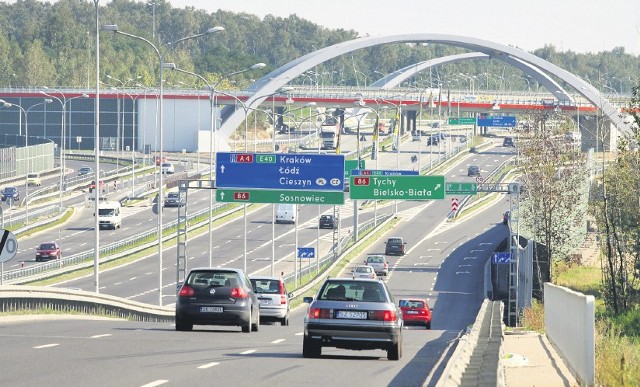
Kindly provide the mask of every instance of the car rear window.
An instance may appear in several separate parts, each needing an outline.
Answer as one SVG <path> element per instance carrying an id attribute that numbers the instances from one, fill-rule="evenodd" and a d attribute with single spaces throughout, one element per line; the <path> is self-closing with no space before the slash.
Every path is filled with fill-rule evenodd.
<path id="1" fill-rule="evenodd" d="M 367 261 L 371 263 L 384 263 L 384 258 L 382 257 L 368 257 Z"/>
<path id="2" fill-rule="evenodd" d="M 191 272 L 186 281 L 187 285 L 195 287 L 223 286 L 232 287 L 236 287 L 241 283 L 239 274 L 235 272 L 227 272 L 223 271 L 219 272 L 215 271 L 197 271 L 195 272 Z"/>
<path id="3" fill-rule="evenodd" d="M 382 284 L 378 282 L 368 282 L 343 280 L 345 281 L 331 281 L 326 283 L 320 293 L 319 300 L 340 300 L 355 301 L 378 302 L 387 302 L 387 298 Z"/>
<path id="4" fill-rule="evenodd" d="M 41 244 L 40 247 L 41 250 L 52 250 L 56 248 L 54 244 L 50 243 L 45 243 L 47 244 Z"/>
<path id="5" fill-rule="evenodd" d="M 393 244 L 401 244 L 402 242 L 403 241 L 399 238 L 389 238 L 388 241 L 388 243 Z"/>
<path id="6" fill-rule="evenodd" d="M 424 304 L 422 301 L 404 300 L 400 300 L 399 304 L 401 307 L 416 308 L 424 308 Z"/>
<path id="7" fill-rule="evenodd" d="M 255 292 L 257 293 L 276 294 L 280 294 L 281 287 L 279 280 L 269 279 L 251 279 L 252 286 Z M 284 286 L 281 288 L 284 289 Z"/>

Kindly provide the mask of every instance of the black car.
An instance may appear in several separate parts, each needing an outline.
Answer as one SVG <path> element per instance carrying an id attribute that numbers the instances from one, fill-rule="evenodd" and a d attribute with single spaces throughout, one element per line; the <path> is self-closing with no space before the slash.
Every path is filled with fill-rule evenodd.
<path id="1" fill-rule="evenodd" d="M 402 313 L 385 283 L 375 279 L 362 279 L 330 278 L 325 281 L 316 297 L 304 297 L 304 302 L 310 303 L 307 313 L 304 319 L 303 358 L 316 358 L 321 356 L 322 347 L 332 347 L 344 349 L 361 350 L 381 349 L 387 351 L 387 359 L 395 361 L 402 357 L 402 331 L 404 323 Z"/>
<path id="2" fill-rule="evenodd" d="M 406 242 L 404 242 L 403 238 L 399 237 L 390 237 L 385 244 L 385 255 L 393 255 L 404 256 L 406 251 Z"/>
<path id="3" fill-rule="evenodd" d="M 1 200 L 4 201 L 11 201 L 15 202 L 19 201 L 20 197 L 19 190 L 15 187 L 6 187 L 2 190 L 1 195 Z"/>
<path id="4" fill-rule="evenodd" d="M 468 167 L 468 175 L 469 177 L 476 176 L 480 176 L 481 172 L 479 167 L 475 165 L 472 165 Z"/>
<path id="5" fill-rule="evenodd" d="M 184 197 L 180 197 L 179 192 L 170 192 L 167 196 L 164 201 L 164 206 L 167 207 L 181 207 L 185 205 L 186 204 L 185 199 Z"/>
<path id="6" fill-rule="evenodd" d="M 515 147 L 512 137 L 505 137 L 503 141 L 503 147 Z"/>
<path id="7" fill-rule="evenodd" d="M 332 215 L 321 215 L 320 219 L 319 220 L 319 228 L 323 229 L 327 228 L 329 229 L 333 229 L 337 227 L 337 219 Z"/>
<path id="8" fill-rule="evenodd" d="M 180 288 L 176 303 L 175 322 L 175 330 L 180 331 L 191 331 L 194 325 L 213 325 L 240 326 L 243 332 L 248 333 L 252 331 L 258 331 L 260 318 L 259 302 L 251 283 L 242 270 L 236 269 L 214 268 L 197 268 L 191 270 Z"/>
<path id="9" fill-rule="evenodd" d="M 427 143 L 425 144 L 429 146 L 432 145 L 438 145 L 440 141 L 440 139 L 439 135 L 432 135 L 427 138 Z"/>

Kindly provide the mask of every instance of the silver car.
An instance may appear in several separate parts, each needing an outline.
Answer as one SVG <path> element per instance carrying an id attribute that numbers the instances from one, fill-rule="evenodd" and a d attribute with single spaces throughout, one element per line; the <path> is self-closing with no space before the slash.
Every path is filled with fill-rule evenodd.
<path id="1" fill-rule="evenodd" d="M 402 313 L 385 283 L 377 280 L 338 278 L 325 280 L 315 299 L 305 296 L 304 301 L 310 303 L 304 322 L 303 357 L 308 358 L 320 357 L 322 347 L 331 347 L 356 350 L 382 349 L 387 351 L 387 359 L 398 360 L 402 357 L 402 334 L 403 322 Z"/>
<path id="2" fill-rule="evenodd" d="M 262 321 L 279 321 L 281 325 L 285 326 L 289 325 L 290 306 L 289 301 L 293 294 L 287 293 L 285 283 L 281 278 L 276 277 L 254 276 L 250 278 L 253 289 L 257 296 L 260 307 L 260 316 Z"/>

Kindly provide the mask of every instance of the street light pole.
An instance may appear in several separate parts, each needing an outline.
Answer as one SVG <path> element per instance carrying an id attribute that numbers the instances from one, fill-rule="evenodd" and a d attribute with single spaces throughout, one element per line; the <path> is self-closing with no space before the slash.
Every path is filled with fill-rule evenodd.
<path id="1" fill-rule="evenodd" d="M 96 55 L 95 78 L 95 86 L 94 123 L 95 127 L 94 132 L 95 171 L 95 180 L 99 188 L 100 168 L 100 163 L 99 159 L 100 153 L 100 121 L 99 117 L 100 109 L 100 47 L 99 33 L 100 31 L 99 22 L 99 0 L 93 0 L 95 7 L 95 39 Z M 99 293 L 99 261 L 100 257 L 99 244 L 99 223 L 98 216 L 100 189 L 94 189 L 95 198 L 94 205 L 94 288 L 96 293 Z"/>
<path id="2" fill-rule="evenodd" d="M 159 155 L 161 161 L 163 158 L 163 82 L 164 56 L 168 53 L 161 54 L 158 48 L 148 40 L 142 37 L 119 31 L 117 25 L 107 25 L 103 27 L 103 31 L 109 31 L 142 41 L 153 48 L 159 60 L 159 106 L 158 110 L 159 114 L 159 127 L 158 129 Z M 163 244 L 162 237 L 163 220 L 161 203 L 163 196 L 163 173 L 159 173 L 159 183 L 157 201 L 156 203 L 158 216 L 157 233 L 158 242 L 159 268 L 159 280 L 158 285 L 159 305 L 162 306 L 162 293 L 163 283 L 162 279 L 163 259 L 163 253 L 162 248 Z M 171 48 L 178 43 L 188 40 L 198 38 L 206 35 L 224 30 L 224 27 L 214 27 L 202 33 L 182 38 L 166 45 Z"/>

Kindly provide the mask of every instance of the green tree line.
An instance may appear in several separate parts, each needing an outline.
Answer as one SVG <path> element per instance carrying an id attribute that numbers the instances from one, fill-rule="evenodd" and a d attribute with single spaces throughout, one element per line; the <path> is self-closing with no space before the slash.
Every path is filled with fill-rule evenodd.
<path id="1" fill-rule="evenodd" d="M 318 49 L 357 38 L 359 34 L 354 30 L 328 29 L 294 15 L 285 18 L 268 15 L 261 19 L 254 15 L 221 11 L 210 13 L 190 7 L 174 8 L 165 0 L 144 1 L 114 0 L 100 6 L 100 25 L 117 24 L 120 30 L 146 38 L 164 51 L 166 43 L 221 25 L 225 31 L 175 47 L 166 57 L 166 61 L 210 79 L 263 62 L 269 66 L 259 72 L 244 73 L 236 78 L 236 87 L 241 87 L 296 58 Z M 63 87 L 89 87 L 94 79 L 95 11 L 94 2 L 83 0 L 62 0 L 47 4 L 36 0 L 19 0 L 13 4 L 0 3 L 0 87 L 35 87 L 45 85 Z M 291 84 L 364 86 L 389 73 L 408 65 L 433 58 L 465 52 L 459 48 L 435 44 L 390 44 L 362 50 L 334 59 L 291 81 Z M 625 53 L 624 48 L 595 53 L 558 52 L 551 44 L 532 53 L 580 76 L 605 93 L 629 94 L 638 81 L 640 57 Z M 435 87 L 483 90 L 538 90 L 535 81 L 500 61 L 491 59 L 441 65 L 410 80 L 410 84 L 418 88 Z M 151 48 L 139 41 L 101 32 L 101 79 L 107 83 L 106 74 L 121 80 L 137 79 L 146 86 L 155 86 L 157 77 L 157 58 Z"/>

